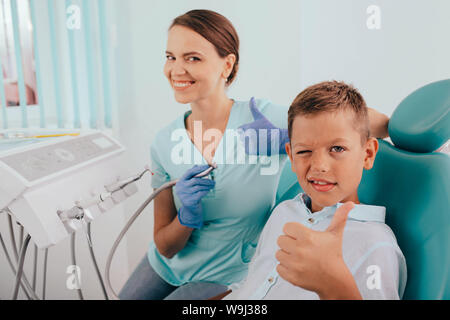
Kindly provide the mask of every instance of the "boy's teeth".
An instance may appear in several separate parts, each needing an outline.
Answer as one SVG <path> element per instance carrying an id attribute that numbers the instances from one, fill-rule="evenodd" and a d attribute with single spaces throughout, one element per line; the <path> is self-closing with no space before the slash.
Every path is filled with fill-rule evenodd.
<path id="1" fill-rule="evenodd" d="M 314 183 L 322 185 L 324 185 L 329 184 L 327 182 L 315 181 L 314 182 Z"/>

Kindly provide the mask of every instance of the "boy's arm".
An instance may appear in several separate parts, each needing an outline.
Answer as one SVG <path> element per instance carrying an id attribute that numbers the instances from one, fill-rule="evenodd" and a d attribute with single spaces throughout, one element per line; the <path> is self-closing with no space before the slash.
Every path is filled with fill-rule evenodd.
<path id="1" fill-rule="evenodd" d="M 402 298 L 406 283 L 406 263 L 403 255 L 397 245 L 388 241 L 374 243 L 366 252 L 367 257 L 356 266 L 357 269 L 353 270 L 354 277 L 361 294 L 364 299 L 379 299 L 397 300 Z"/>
<path id="2" fill-rule="evenodd" d="M 369 125 L 370 135 L 372 137 L 379 138 L 383 139 L 389 137 L 388 129 L 389 117 L 384 114 L 381 113 L 374 109 L 370 108 L 368 108 Z"/>

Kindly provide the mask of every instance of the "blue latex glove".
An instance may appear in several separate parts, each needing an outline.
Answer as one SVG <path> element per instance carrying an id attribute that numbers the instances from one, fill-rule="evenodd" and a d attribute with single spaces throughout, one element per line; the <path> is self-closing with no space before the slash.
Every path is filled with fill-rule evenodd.
<path id="1" fill-rule="evenodd" d="M 178 219 L 182 225 L 193 228 L 201 228 L 203 225 L 203 217 L 201 200 L 215 185 L 215 181 L 210 179 L 198 178 L 193 177 L 209 168 L 209 165 L 200 165 L 202 166 L 195 165 L 184 174 L 175 185 L 175 191 L 182 204 L 182 205 L 178 211 Z"/>
<path id="2" fill-rule="evenodd" d="M 267 155 L 269 156 L 273 154 L 286 154 L 285 144 L 289 142 L 288 131 L 287 129 L 282 129 L 275 126 L 257 109 L 254 97 L 252 97 L 249 104 L 252 115 L 253 115 L 254 121 L 243 125 L 238 128 L 239 132 L 239 135 L 245 146 L 245 153 L 251 155 Z M 266 129 L 265 131 L 261 131 L 261 129 Z M 249 131 L 245 130 L 253 129 Z"/>

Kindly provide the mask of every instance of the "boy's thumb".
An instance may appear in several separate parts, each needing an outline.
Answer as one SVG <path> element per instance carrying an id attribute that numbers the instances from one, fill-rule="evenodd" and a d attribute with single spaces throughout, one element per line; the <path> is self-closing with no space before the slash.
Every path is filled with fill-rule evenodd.
<path id="1" fill-rule="evenodd" d="M 352 202 L 346 202 L 346 203 L 339 207 L 336 211 L 331 222 L 326 231 L 332 232 L 338 235 L 342 236 L 344 228 L 346 224 L 347 218 L 349 213 L 354 207 L 354 203 Z"/>

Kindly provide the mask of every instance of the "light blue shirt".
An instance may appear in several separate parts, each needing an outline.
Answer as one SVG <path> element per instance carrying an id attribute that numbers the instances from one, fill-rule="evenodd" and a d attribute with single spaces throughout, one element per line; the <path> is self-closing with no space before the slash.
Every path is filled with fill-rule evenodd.
<path id="1" fill-rule="evenodd" d="M 402 297 L 405 289 L 407 272 L 405 259 L 397 244 L 396 239 L 392 231 L 385 223 L 385 207 L 357 204 L 350 212 L 344 229 L 343 242 L 343 259 L 353 276 L 363 299 L 398 299 Z M 278 263 L 275 257 L 276 251 L 280 249 L 277 244 L 278 237 L 283 234 L 283 227 L 288 222 L 297 222 L 317 231 L 326 231 L 337 209 L 342 203 L 331 206 L 314 213 L 310 212 L 310 198 L 302 192 L 296 198 L 282 202 L 274 210 L 261 235 L 256 252 L 250 264 L 248 276 L 241 284 L 232 285 L 233 292 L 224 299 L 281 299 L 312 300 L 320 298 L 316 293 L 293 285 L 279 276 L 276 270 Z"/>
<path id="2" fill-rule="evenodd" d="M 259 235 L 268 219 L 274 204 L 279 178 L 287 158 L 287 155 L 257 156 L 246 155 L 244 147 L 236 132 L 239 126 L 254 121 L 247 101 L 234 101 L 225 132 L 215 152 L 213 160 L 217 165 L 211 176 L 216 182 L 214 189 L 202 199 L 204 226 L 200 229 L 194 229 L 185 247 L 170 259 L 160 255 L 154 243 L 149 244 L 148 256 L 151 266 L 169 284 L 177 286 L 194 281 L 202 281 L 218 283 L 226 285 L 240 281 L 246 276 L 248 265 L 255 251 Z M 151 146 L 152 175 L 152 187 L 157 188 L 167 181 L 178 179 L 195 164 L 207 164 L 199 151 L 194 145 L 186 132 L 184 120 L 190 114 L 190 110 L 158 132 Z M 274 125 L 283 128 L 287 128 L 287 107 L 276 106 L 265 100 L 256 100 L 257 107 Z M 175 207 L 179 210 L 181 203 L 173 191 Z"/>

